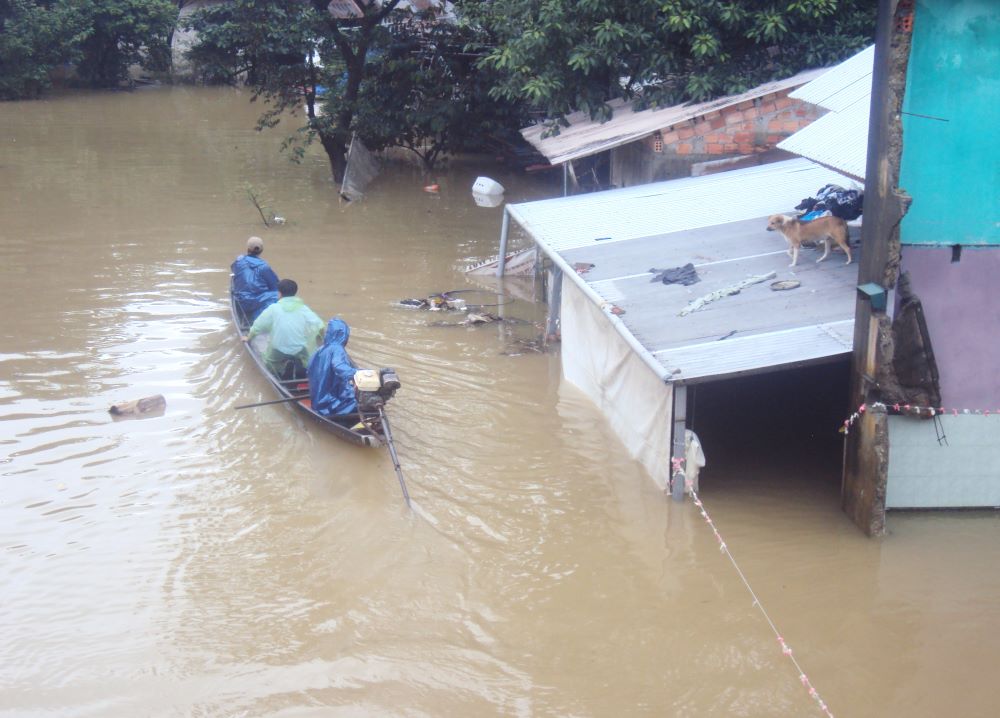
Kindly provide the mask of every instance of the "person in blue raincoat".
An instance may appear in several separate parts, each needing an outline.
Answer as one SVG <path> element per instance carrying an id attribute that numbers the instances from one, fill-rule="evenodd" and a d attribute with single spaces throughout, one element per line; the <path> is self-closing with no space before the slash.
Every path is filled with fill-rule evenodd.
<path id="1" fill-rule="evenodd" d="M 325 416 L 336 416 L 357 412 L 357 407 L 353 379 L 356 369 L 346 351 L 350 330 L 347 323 L 337 317 L 328 321 L 323 346 L 313 355 L 309 363 L 308 370 L 311 403 L 313 410 Z"/>
<path id="2" fill-rule="evenodd" d="M 247 244 L 247 253 L 238 257 L 231 266 L 233 277 L 232 291 L 248 323 L 252 323 L 266 307 L 278 301 L 278 276 L 260 256 L 263 250 L 263 243 L 260 237 L 249 237 Z"/>

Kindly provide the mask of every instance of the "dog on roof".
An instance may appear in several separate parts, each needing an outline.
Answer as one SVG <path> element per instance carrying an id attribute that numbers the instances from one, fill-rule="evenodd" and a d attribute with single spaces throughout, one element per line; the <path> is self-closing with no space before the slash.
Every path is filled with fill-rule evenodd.
<path id="1" fill-rule="evenodd" d="M 847 257 L 846 265 L 853 261 L 848 240 L 848 230 L 846 220 L 833 216 L 825 216 L 806 222 L 786 215 L 776 214 L 768 219 L 767 231 L 780 231 L 788 243 L 788 254 L 792 259 L 789 267 L 797 264 L 799 249 L 803 242 L 816 242 L 824 244 L 824 253 L 816 262 L 822 262 L 829 254 L 833 243 L 843 249 Z"/>

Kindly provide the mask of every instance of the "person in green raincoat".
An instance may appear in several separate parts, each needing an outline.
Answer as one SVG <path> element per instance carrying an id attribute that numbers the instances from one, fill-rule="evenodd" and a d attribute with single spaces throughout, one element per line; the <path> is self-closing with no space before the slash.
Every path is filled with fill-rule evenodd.
<path id="1" fill-rule="evenodd" d="M 243 341 L 250 341 L 259 334 L 268 334 L 268 342 L 263 356 L 268 370 L 281 379 L 304 378 L 310 357 L 315 353 L 318 341 L 323 337 L 324 323 L 297 295 L 297 283 L 289 279 L 282 279 L 278 284 L 279 300 L 265 309 L 253 323 Z"/>

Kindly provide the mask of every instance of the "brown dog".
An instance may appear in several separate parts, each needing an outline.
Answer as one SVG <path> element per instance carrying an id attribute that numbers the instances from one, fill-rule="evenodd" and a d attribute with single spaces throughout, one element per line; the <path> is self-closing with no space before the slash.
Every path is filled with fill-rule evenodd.
<path id="1" fill-rule="evenodd" d="M 822 242 L 824 246 L 824 253 L 816 262 L 821 262 L 830 254 L 831 240 L 844 250 L 847 256 L 846 264 L 850 264 L 852 260 L 848 239 L 847 223 L 844 219 L 832 216 L 825 216 L 806 222 L 786 215 L 776 214 L 768 218 L 767 231 L 780 231 L 784 236 L 788 244 L 788 253 L 792 260 L 790 266 L 796 266 L 800 244 L 806 241 Z"/>

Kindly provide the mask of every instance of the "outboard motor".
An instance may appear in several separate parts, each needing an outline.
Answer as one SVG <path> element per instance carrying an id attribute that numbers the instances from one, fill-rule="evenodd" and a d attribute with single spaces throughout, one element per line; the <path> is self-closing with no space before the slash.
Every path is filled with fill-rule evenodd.
<path id="1" fill-rule="evenodd" d="M 386 402 L 393 397 L 395 392 L 402 386 L 394 369 L 390 368 L 381 368 L 379 372 L 381 387 L 380 392 Z"/>
<path id="2" fill-rule="evenodd" d="M 384 368 L 377 371 L 372 369 L 362 369 L 357 371 L 354 376 L 357 398 L 358 410 L 362 413 L 374 413 L 390 399 L 392 398 L 401 385 L 395 370 L 390 368 Z"/>

